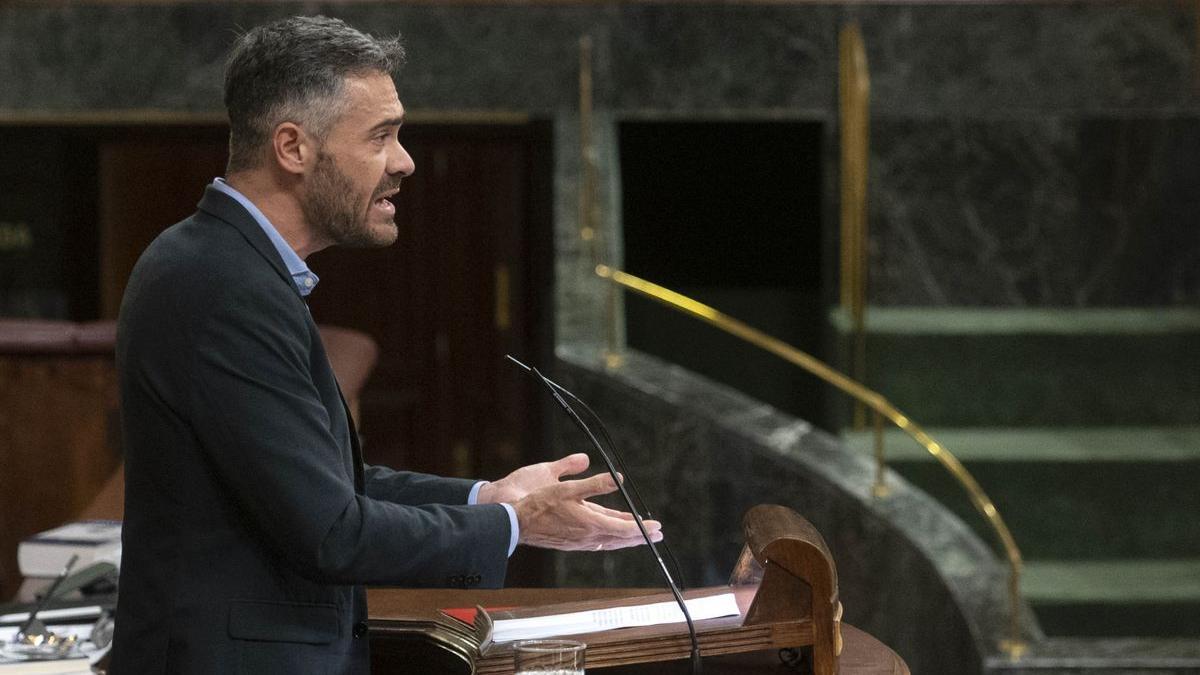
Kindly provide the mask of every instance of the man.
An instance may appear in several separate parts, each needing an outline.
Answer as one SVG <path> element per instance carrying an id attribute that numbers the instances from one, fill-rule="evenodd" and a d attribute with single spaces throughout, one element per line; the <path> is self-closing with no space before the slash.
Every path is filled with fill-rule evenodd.
<path id="1" fill-rule="evenodd" d="M 125 538 L 112 666 L 115 675 L 210 673 L 366 673 L 368 665 L 364 584 L 496 587 L 503 582 L 508 557 L 517 543 L 564 549 L 598 550 L 637 545 L 641 536 L 629 516 L 586 501 L 616 488 L 607 476 L 560 482 L 588 468 L 584 454 L 525 468 L 491 484 L 363 466 L 354 429 L 303 297 L 318 283 L 303 259 L 329 245 L 382 246 L 396 240 L 393 199 L 415 165 L 397 138 L 405 114 L 390 76 L 404 56 L 398 41 L 377 41 L 333 19 L 291 18 L 254 29 L 239 39 L 228 59 L 224 95 L 231 127 L 228 175 L 208 187 L 194 215 L 167 230 L 146 250 L 131 276 L 118 321 L 118 353 L 127 471 Z M 650 522 L 652 537 L 661 538 L 658 523 Z"/>

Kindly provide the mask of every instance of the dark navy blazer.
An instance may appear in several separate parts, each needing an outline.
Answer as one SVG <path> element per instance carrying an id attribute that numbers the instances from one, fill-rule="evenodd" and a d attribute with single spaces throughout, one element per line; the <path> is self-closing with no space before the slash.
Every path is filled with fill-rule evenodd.
<path id="1" fill-rule="evenodd" d="M 464 506 L 473 482 L 363 466 L 356 434 L 309 311 L 272 244 L 250 215 L 235 200 L 209 187 L 194 215 L 163 232 L 142 255 L 131 276 L 119 315 L 117 349 L 127 478 L 123 554 L 111 672 L 115 675 L 251 673 L 368 673 L 364 585 L 500 587 L 506 570 L 510 528 L 507 511 L 499 505 Z"/>

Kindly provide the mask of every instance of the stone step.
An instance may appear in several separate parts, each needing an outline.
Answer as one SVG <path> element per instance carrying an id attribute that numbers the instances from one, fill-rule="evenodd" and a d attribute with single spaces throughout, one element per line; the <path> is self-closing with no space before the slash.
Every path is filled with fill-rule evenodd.
<path id="1" fill-rule="evenodd" d="M 1200 558 L 1200 492 L 1200 426 L 1097 429 L 1051 429 L 933 428 L 926 431 L 962 461 L 993 501 L 1027 559 Z M 897 430 L 884 433 L 891 468 L 962 517 L 986 541 L 996 543 L 995 535 L 974 508 L 960 485 L 921 447 Z M 869 432 L 843 433 L 846 443 L 864 453 L 872 453 L 873 437 Z"/>
<path id="2" fill-rule="evenodd" d="M 1168 427 L 946 427 L 924 428 L 930 435 L 963 462 L 1091 462 L 1200 461 L 1200 426 L 1172 426 Z M 899 461 L 936 461 L 926 449 L 901 430 L 892 427 L 884 430 L 885 451 L 889 459 Z M 874 434 L 869 431 L 845 431 L 842 436 L 853 448 L 874 453 Z"/>
<path id="3" fill-rule="evenodd" d="M 1058 309 L 870 308 L 867 314 L 866 384 L 885 396 L 903 412 L 923 424 L 934 426 L 1142 426 L 1196 424 L 1200 417 L 1200 310 L 1188 308 L 1082 310 Z M 844 372 L 851 372 L 849 322 L 839 309 L 831 315 L 834 361 Z M 848 403 L 840 396 L 829 413 L 835 425 L 848 421 Z"/>
<path id="4" fill-rule="evenodd" d="M 1093 636 L 1194 637 L 1200 634 L 1200 558 L 1179 559 L 1078 560 L 1072 561 L 1032 560 L 1026 563 L 1022 586 L 1024 595 L 1033 608 L 1046 634 L 1052 636 Z"/>

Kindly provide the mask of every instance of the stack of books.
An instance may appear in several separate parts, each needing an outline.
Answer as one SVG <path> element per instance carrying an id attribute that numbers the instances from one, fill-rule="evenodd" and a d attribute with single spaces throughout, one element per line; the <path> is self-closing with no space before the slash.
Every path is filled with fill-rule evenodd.
<path id="1" fill-rule="evenodd" d="M 22 541 L 18 548 L 18 564 L 23 577 L 54 577 L 59 575 L 73 555 L 80 556 L 74 569 L 81 570 L 97 562 L 109 562 L 119 567 L 121 552 L 121 521 L 105 520 L 89 520 L 74 522 L 40 533 Z"/>

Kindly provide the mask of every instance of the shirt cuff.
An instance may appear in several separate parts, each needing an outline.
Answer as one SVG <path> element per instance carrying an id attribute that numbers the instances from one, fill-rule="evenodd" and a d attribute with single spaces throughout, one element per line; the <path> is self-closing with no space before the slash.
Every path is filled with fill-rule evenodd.
<path id="1" fill-rule="evenodd" d="M 468 495 L 467 501 L 467 505 L 476 505 L 478 502 L 478 496 L 480 489 L 490 481 L 477 481 L 472 487 Z"/>
<path id="2" fill-rule="evenodd" d="M 514 507 L 506 503 L 501 503 L 500 506 L 504 507 L 508 515 L 510 523 L 510 540 L 508 550 L 508 556 L 511 557 L 519 541 L 519 524 Z M 468 505 L 476 505 L 478 502 L 478 494 L 480 490 L 489 481 L 478 481 L 472 487 L 468 495 L 467 502 Z"/>
<path id="3" fill-rule="evenodd" d="M 499 504 L 504 507 L 508 514 L 510 522 L 510 539 L 508 551 L 508 556 L 511 557 L 519 541 L 519 525 L 514 507 L 507 503 Z"/>

